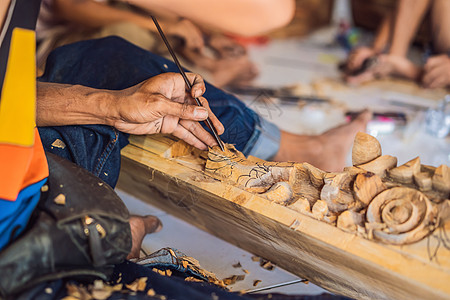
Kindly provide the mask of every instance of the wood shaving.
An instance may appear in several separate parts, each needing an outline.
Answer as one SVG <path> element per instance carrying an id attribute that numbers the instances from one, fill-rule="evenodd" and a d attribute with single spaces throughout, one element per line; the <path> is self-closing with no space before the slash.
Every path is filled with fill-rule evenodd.
<path id="1" fill-rule="evenodd" d="M 55 203 L 59 205 L 65 205 L 66 203 L 66 198 L 64 194 L 61 194 L 57 195 L 54 199 L 54 203 Z"/>
<path id="2" fill-rule="evenodd" d="M 260 280 L 254 280 L 253 282 L 253 286 L 255 287 L 262 281 Z"/>
<path id="3" fill-rule="evenodd" d="M 41 188 L 41 192 L 47 192 L 49 188 L 48 185 L 43 185 Z"/>
<path id="4" fill-rule="evenodd" d="M 260 264 L 261 267 L 267 270 L 272 271 L 275 267 L 271 262 L 263 259 L 261 259 Z"/>
<path id="5" fill-rule="evenodd" d="M 254 262 L 260 261 L 261 258 L 257 256 L 253 256 L 251 257 L 252 261 L 256 261 Z"/>
<path id="6" fill-rule="evenodd" d="M 242 266 L 240 263 L 240 262 L 237 263 L 232 265 L 234 269 L 235 268 L 241 268 Z"/>
<path id="7" fill-rule="evenodd" d="M 81 286 L 76 286 L 78 285 L 68 283 L 66 286 L 68 296 L 64 298 L 64 300 L 79 299 L 88 300 L 93 299 L 93 298 L 85 287 Z"/>
<path id="8" fill-rule="evenodd" d="M 135 281 L 130 284 L 127 284 L 126 287 L 131 290 L 136 292 L 137 291 L 144 291 L 146 287 L 147 283 L 147 277 L 142 277 L 135 280 Z"/>
<path id="9" fill-rule="evenodd" d="M 184 281 L 195 282 L 202 282 L 204 281 L 194 277 L 188 277 L 184 279 L 186 280 Z"/>
<path id="10" fill-rule="evenodd" d="M 230 285 L 234 284 L 238 281 L 241 281 L 245 279 L 245 275 L 233 275 L 224 279 L 223 280 L 223 281 L 225 285 Z"/>
<path id="11" fill-rule="evenodd" d="M 172 272 L 169 270 L 163 271 L 156 268 L 153 268 L 152 271 L 164 276 L 171 276 Z M 171 272 L 170 273 L 170 275 L 167 275 L 167 271 Z"/>
<path id="12" fill-rule="evenodd" d="M 247 274 L 251 274 L 250 273 L 248 270 L 244 269 L 242 269 L 243 272 Z"/>
<path id="13" fill-rule="evenodd" d="M 154 290 L 155 289 L 150 289 L 147 291 L 147 295 L 150 296 L 155 296 L 156 294 Z"/>

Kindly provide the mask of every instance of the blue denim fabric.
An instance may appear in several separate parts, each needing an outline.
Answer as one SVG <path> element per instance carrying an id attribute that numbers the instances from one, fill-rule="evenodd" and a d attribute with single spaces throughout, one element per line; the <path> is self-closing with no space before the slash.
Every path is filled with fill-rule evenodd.
<path id="1" fill-rule="evenodd" d="M 159 74 L 166 72 L 178 72 L 177 66 L 173 62 L 144 50 L 118 37 L 109 37 L 101 39 L 84 41 L 64 46 L 53 51 L 48 58 L 45 73 L 37 80 L 48 82 L 72 84 L 78 84 L 95 88 L 115 90 L 127 88 Z M 109 126 L 92 125 L 82 126 L 41 127 L 39 129 L 45 150 L 66 158 L 84 167 L 114 187 L 117 181 L 120 165 L 120 149 L 127 144 L 127 135 L 119 132 Z M 254 112 L 234 96 L 206 83 L 206 92 L 204 96 L 209 102 L 212 110 L 224 125 L 226 130 L 221 137 L 224 142 L 235 144 L 237 149 L 247 155 L 251 154 L 266 159 L 276 154 L 279 143 L 279 130 L 272 124 L 263 120 Z M 64 149 L 50 146 L 57 139 L 61 140 L 67 145 Z M 265 130 L 265 134 L 260 134 Z"/>

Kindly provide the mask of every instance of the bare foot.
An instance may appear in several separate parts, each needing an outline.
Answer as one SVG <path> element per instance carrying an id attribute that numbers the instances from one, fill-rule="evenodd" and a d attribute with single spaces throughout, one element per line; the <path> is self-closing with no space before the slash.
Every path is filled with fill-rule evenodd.
<path id="1" fill-rule="evenodd" d="M 349 123 L 337 127 L 329 130 L 322 134 L 317 136 L 313 136 L 297 135 L 282 131 L 281 135 L 280 150 L 274 158 L 275 161 L 288 161 L 307 162 L 325 171 L 331 172 L 334 171 L 341 171 L 345 166 L 346 156 L 349 151 L 357 132 L 362 131 L 364 132 L 367 124 L 372 117 L 372 113 L 366 110 Z"/>
<path id="2" fill-rule="evenodd" d="M 371 48 L 367 47 L 358 47 L 350 53 L 347 59 L 345 67 L 346 67 L 346 71 L 349 73 L 353 72 L 359 69 L 363 64 L 364 60 L 376 55 L 377 54 L 375 50 Z"/>
<path id="3" fill-rule="evenodd" d="M 149 215 L 147 216 L 140 216 L 132 215 L 130 218 L 130 223 L 132 238 L 132 248 L 127 258 L 128 259 L 135 258 L 139 258 L 140 251 L 143 239 L 144 239 L 145 235 L 152 233 L 156 233 L 162 229 L 162 223 L 157 217 Z"/>
<path id="4" fill-rule="evenodd" d="M 346 77 L 346 81 L 351 84 L 355 84 L 356 85 L 376 79 L 384 78 L 388 76 L 395 76 L 408 79 L 415 80 L 419 80 L 421 73 L 421 69 L 412 63 L 411 61 L 404 57 L 386 54 L 377 56 L 377 63 L 370 68 L 366 71 L 359 75 L 355 76 L 350 76 Z"/>

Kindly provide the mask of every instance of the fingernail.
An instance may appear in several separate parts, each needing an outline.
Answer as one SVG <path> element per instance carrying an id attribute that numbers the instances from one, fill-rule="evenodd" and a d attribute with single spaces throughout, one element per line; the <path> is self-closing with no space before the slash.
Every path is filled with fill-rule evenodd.
<path id="1" fill-rule="evenodd" d="M 194 94 L 194 97 L 200 97 L 202 94 L 202 90 L 201 89 L 197 89 Z"/>
<path id="2" fill-rule="evenodd" d="M 205 108 L 197 107 L 196 109 L 195 107 L 194 114 L 194 118 L 205 119 L 208 117 L 208 113 L 206 109 Z"/>

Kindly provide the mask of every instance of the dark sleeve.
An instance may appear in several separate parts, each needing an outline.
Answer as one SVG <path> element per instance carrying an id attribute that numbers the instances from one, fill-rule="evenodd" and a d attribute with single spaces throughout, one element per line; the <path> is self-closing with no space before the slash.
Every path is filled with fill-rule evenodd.
<path id="1" fill-rule="evenodd" d="M 27 29 L 35 30 L 36 23 L 39 12 L 41 0 L 11 0 L 10 6 L 7 11 L 4 23 L 0 33 L 0 94 L 2 88 L 6 70 L 11 38 L 13 29 L 17 27 Z"/>

